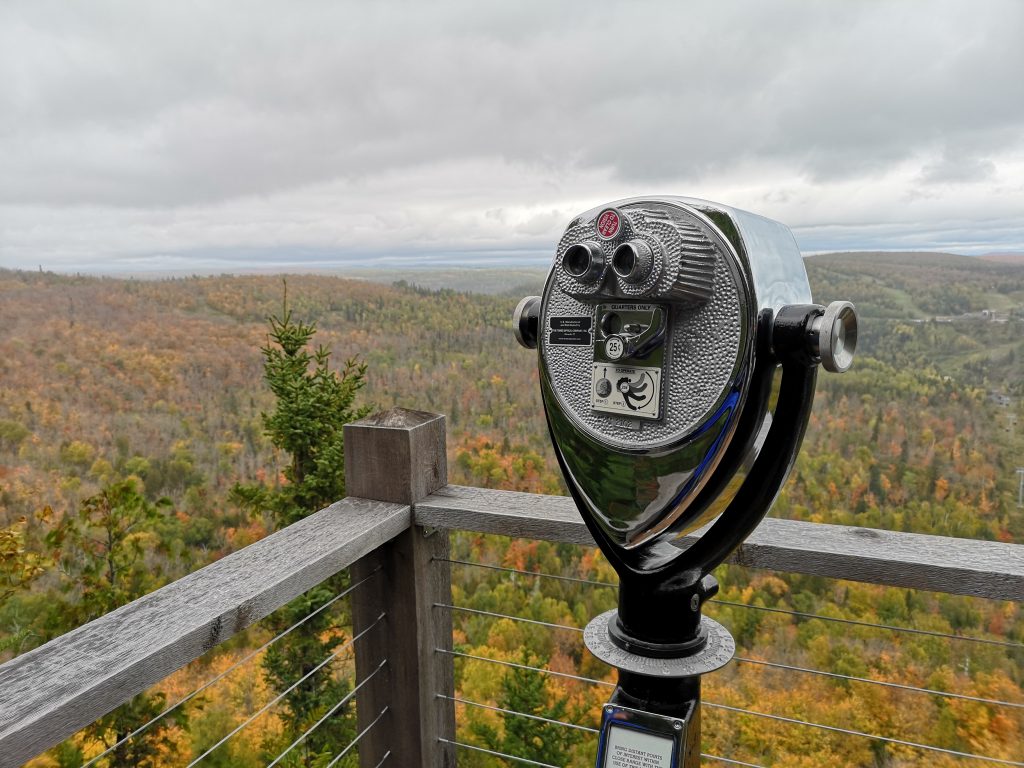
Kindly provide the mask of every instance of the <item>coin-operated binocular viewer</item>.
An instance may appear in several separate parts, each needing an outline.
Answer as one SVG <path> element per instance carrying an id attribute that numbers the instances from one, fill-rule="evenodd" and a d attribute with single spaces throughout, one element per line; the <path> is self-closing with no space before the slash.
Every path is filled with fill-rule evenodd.
<path id="1" fill-rule="evenodd" d="M 596 618 L 586 627 L 585 642 L 593 654 L 619 669 L 618 685 L 603 714 L 597 768 L 692 768 L 700 763 L 700 676 L 726 665 L 734 653 L 734 641 L 725 627 L 701 615 L 701 605 L 718 591 L 712 572 L 759 524 L 788 476 L 801 443 L 811 409 L 818 365 L 836 373 L 847 370 L 852 361 L 857 335 L 856 313 L 850 302 L 814 305 L 800 252 L 790 231 L 780 223 L 714 203 L 684 197 L 629 198 L 593 209 L 572 219 L 561 239 L 542 296 L 522 299 L 512 320 L 516 338 L 525 348 L 538 348 L 542 397 L 555 453 L 569 489 L 593 537 L 620 577 L 619 608 Z"/>

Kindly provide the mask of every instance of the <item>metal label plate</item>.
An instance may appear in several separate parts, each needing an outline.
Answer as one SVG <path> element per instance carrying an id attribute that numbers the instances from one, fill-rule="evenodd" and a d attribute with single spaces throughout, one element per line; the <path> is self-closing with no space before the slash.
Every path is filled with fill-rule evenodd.
<path id="1" fill-rule="evenodd" d="M 679 768 L 687 736 L 687 720 L 643 711 L 609 703 L 604 707 L 601 727 L 597 768 Z"/>
<path id="2" fill-rule="evenodd" d="M 637 418 L 658 419 L 660 415 L 662 369 L 655 367 L 622 366 L 609 363 L 594 362 L 592 370 L 591 405 L 594 410 Z"/>
<path id="3" fill-rule="evenodd" d="M 673 754 L 676 750 L 673 740 L 659 735 L 637 729 L 612 724 L 608 729 L 605 755 L 602 768 L 673 768 Z"/>
<path id="4" fill-rule="evenodd" d="M 549 344 L 559 346 L 589 346 L 592 342 L 591 336 L 589 331 L 550 331 L 548 340 Z"/>
<path id="5" fill-rule="evenodd" d="M 564 346 L 589 346 L 594 342 L 591 331 L 592 321 L 591 316 L 556 316 L 549 319 L 548 344 Z"/>

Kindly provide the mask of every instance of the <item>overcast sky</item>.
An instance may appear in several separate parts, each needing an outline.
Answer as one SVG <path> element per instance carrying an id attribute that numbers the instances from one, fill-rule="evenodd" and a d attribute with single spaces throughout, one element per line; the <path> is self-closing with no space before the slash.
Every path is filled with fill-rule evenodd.
<path id="1" fill-rule="evenodd" d="M 923 249 L 976 253 L 1024 249 L 1024 2 L 628 2 L 275 2 L 64 2 L 4 0 L 0 5 L 0 267 L 93 271 L 304 269 L 377 263 L 544 263 L 570 216 L 612 198 L 651 193 L 685 194 L 729 203 L 788 223 L 804 250 Z"/>

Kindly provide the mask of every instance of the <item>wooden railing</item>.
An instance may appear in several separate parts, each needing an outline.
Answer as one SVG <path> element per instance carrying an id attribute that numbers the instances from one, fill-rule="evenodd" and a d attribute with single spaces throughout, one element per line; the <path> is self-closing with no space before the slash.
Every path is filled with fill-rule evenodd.
<path id="1" fill-rule="evenodd" d="M 50 748 L 299 595 L 347 567 L 364 588 L 352 592 L 353 635 L 373 633 L 373 655 L 356 650 L 357 677 L 368 682 L 359 692 L 360 766 L 374 768 L 390 756 L 392 766 L 455 766 L 451 612 L 437 609 L 451 602 L 448 531 L 464 530 L 593 546 L 593 541 L 569 498 L 447 485 L 443 416 L 398 409 L 346 426 L 346 469 L 349 497 L 161 589 L 0 666 L 0 768 L 16 766 Z M 1024 546 L 773 519 L 767 519 L 730 559 L 745 566 L 1002 600 L 1024 601 Z"/>

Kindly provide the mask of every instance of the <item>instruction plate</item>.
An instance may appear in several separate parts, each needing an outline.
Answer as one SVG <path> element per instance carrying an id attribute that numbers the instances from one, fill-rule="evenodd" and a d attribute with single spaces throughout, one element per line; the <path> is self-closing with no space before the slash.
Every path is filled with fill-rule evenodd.
<path id="1" fill-rule="evenodd" d="M 653 367 L 622 366 L 603 362 L 594 362 L 592 372 L 591 405 L 594 410 L 614 414 L 655 420 L 660 417 L 661 383 L 662 373 L 661 368 Z"/>
<path id="2" fill-rule="evenodd" d="M 674 768 L 674 757 L 677 750 L 674 740 L 657 734 L 633 728 L 612 724 L 608 729 L 603 768 Z"/>
<path id="3" fill-rule="evenodd" d="M 599 741 L 597 768 L 680 768 L 687 741 L 690 716 L 680 717 L 652 713 L 623 706 L 609 701 L 603 709 Z"/>

